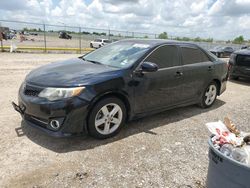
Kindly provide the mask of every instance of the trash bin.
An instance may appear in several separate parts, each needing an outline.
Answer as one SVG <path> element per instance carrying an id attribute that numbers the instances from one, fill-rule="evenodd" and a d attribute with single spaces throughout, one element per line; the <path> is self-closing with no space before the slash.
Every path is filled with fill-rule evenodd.
<path id="1" fill-rule="evenodd" d="M 209 164 L 207 178 L 207 183 L 206 183 L 208 188 L 249 188 L 250 186 L 250 167 L 247 166 L 232 159 L 224 155 L 218 150 L 214 147 L 211 141 L 211 139 L 209 139 Z"/>

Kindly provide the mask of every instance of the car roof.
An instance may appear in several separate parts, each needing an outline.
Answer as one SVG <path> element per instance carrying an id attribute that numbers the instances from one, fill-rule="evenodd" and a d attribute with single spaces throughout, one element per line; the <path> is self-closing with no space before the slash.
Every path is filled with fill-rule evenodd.
<path id="1" fill-rule="evenodd" d="M 244 55 L 250 55 L 250 49 L 240 49 L 242 50 L 238 50 L 234 52 L 235 54 Z"/>
<path id="2" fill-rule="evenodd" d="M 129 42 L 140 43 L 147 44 L 153 47 L 156 46 L 157 46 L 164 44 L 170 44 L 183 45 L 187 45 L 198 46 L 197 44 L 189 42 L 178 41 L 174 40 L 160 39 L 124 39 L 122 40 L 117 41 L 120 42 L 127 42 L 125 41 Z"/>

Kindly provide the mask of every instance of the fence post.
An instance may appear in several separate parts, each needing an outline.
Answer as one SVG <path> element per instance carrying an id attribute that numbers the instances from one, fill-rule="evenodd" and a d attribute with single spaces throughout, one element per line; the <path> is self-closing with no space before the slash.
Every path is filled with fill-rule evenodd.
<path id="1" fill-rule="evenodd" d="M 0 38 L 1 44 L 1 51 L 4 52 L 3 46 L 3 42 Z"/>
<path id="2" fill-rule="evenodd" d="M 46 39 L 46 33 L 45 24 L 43 24 L 44 36 L 44 52 L 47 52 Z"/>
<path id="3" fill-rule="evenodd" d="M 79 27 L 79 43 L 80 53 L 80 55 L 82 50 L 81 47 L 81 27 Z"/>
<path id="4" fill-rule="evenodd" d="M 108 38 L 110 41 L 110 28 L 108 31 Z"/>
<path id="5" fill-rule="evenodd" d="M 3 36 L 1 30 L 0 31 L 0 35 L 1 49 L 2 53 L 4 51 L 3 46 Z M 1 23 L 0 25 L 1 27 Z"/>

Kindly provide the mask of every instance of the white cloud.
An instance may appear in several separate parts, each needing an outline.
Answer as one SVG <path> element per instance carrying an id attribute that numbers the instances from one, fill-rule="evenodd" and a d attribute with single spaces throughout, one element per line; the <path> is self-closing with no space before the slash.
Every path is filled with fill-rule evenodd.
<path id="1" fill-rule="evenodd" d="M 229 39 L 241 34 L 250 39 L 249 23 L 250 17 L 250 0 L 163 0 L 154 1 L 146 0 L 96 0 L 86 3 L 85 0 L 60 0 L 58 4 L 52 0 L 26 0 L 22 1 L 16 0 L 1 1 L 0 12 L 4 19 L 39 22 L 43 22 L 53 24 L 63 23 L 67 25 L 75 25 L 75 26 L 108 28 L 129 31 L 136 31 L 148 33 L 159 33 L 165 31 L 174 36 L 207 37 L 212 37 L 218 39 Z"/>

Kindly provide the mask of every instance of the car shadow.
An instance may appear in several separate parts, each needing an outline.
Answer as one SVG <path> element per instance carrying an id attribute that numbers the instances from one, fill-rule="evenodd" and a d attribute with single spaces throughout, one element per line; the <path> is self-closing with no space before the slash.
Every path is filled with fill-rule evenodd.
<path id="1" fill-rule="evenodd" d="M 250 78 L 239 78 L 238 80 L 230 79 L 230 82 L 243 85 L 248 86 L 250 86 Z"/>
<path id="2" fill-rule="evenodd" d="M 211 110 L 214 110 L 224 105 L 226 103 L 223 101 L 218 99 L 211 108 L 207 109 L 201 109 L 195 105 L 184 107 L 174 109 L 166 111 L 150 116 L 136 120 L 130 122 L 126 124 L 119 134 L 114 137 L 108 139 L 102 140 L 98 140 L 91 137 L 87 135 L 83 136 L 68 138 L 56 138 L 43 134 L 38 130 L 29 126 L 22 120 L 21 127 L 23 134 L 21 135 L 26 135 L 30 140 L 39 145 L 43 147 L 58 153 L 65 153 L 73 151 L 78 151 L 92 149 L 96 147 L 117 141 L 142 132 L 153 135 L 157 135 L 157 133 L 153 132 L 152 129 L 163 126 L 167 126 L 168 124 L 180 121 L 189 118 L 198 114 L 205 113 Z"/>

